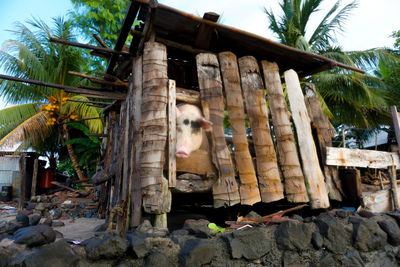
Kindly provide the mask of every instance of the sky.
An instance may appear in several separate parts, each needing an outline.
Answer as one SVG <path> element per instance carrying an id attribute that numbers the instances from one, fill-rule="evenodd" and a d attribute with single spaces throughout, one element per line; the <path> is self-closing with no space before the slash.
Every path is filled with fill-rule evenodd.
<path id="1" fill-rule="evenodd" d="M 345 25 L 345 34 L 337 36 L 339 42 L 343 49 L 348 51 L 357 50 L 365 50 L 377 47 L 392 47 L 394 39 L 389 37 L 392 32 L 396 30 L 400 30 L 400 21 L 399 16 L 400 4 L 400 0 L 359 0 L 359 7 L 353 11 Z M 278 0 L 166 0 L 159 0 L 160 3 L 173 7 L 186 12 L 201 15 L 208 11 L 212 11 L 222 15 L 223 23 L 227 25 L 257 34 L 270 39 L 276 41 L 276 37 L 268 30 L 268 23 L 265 15 L 263 12 L 264 7 L 274 11 L 279 10 Z M 6 31 L 12 29 L 16 21 L 24 22 L 33 16 L 43 19 L 46 23 L 51 23 L 51 17 L 65 16 L 72 5 L 70 0 L 0 0 L 0 49 L 5 41 L 13 37 L 11 32 Z M 319 12 L 315 14 L 315 20 L 311 22 L 309 30 L 313 30 L 318 22 L 334 4 L 337 0 L 325 0 Z M 5 104 L 0 98 L 0 108 L 4 108 Z M 343 5 L 352 2 L 349 0 L 342 0 Z M 1 69 L 0 73 L 4 74 Z"/>

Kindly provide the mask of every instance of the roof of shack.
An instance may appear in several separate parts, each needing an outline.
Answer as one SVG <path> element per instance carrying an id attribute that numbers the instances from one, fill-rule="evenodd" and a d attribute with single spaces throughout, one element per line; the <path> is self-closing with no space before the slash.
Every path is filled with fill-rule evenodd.
<path id="1" fill-rule="evenodd" d="M 143 42 L 150 38 L 151 33 L 154 33 L 155 40 L 165 44 L 169 47 L 190 51 L 193 53 L 205 51 L 216 53 L 226 51 L 230 51 L 236 54 L 238 57 L 250 55 L 255 57 L 259 60 L 266 60 L 277 63 L 282 71 L 293 69 L 302 77 L 337 67 L 341 67 L 360 72 L 364 72 L 356 67 L 343 64 L 322 56 L 297 49 L 275 42 L 261 36 L 248 32 L 214 22 L 212 17 L 217 14 L 208 13 L 209 17 L 206 16 L 202 18 L 196 16 L 158 3 L 153 0 L 132 0 L 120 32 L 114 50 L 121 51 L 129 34 L 134 35 L 130 47 L 130 52 L 134 54 L 141 50 Z M 114 68 L 117 62 L 117 55 L 113 55 L 107 68 L 107 73 L 114 73 Z M 136 17 L 145 23 L 137 27 L 133 31 L 131 28 Z M 219 17 L 215 16 L 214 20 Z"/>

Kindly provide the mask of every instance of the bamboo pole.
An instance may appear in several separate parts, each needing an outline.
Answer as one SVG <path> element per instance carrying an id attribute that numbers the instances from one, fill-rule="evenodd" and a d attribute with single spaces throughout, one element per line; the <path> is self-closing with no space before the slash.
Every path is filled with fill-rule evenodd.
<path id="1" fill-rule="evenodd" d="M 240 83 L 240 78 L 238 65 L 236 56 L 231 52 L 223 52 L 218 54 L 226 98 L 227 108 L 233 136 L 234 151 L 236 167 L 239 173 L 240 181 L 239 189 L 240 193 L 241 204 L 246 205 L 252 205 L 261 201 L 261 198 L 256 175 L 251 156 L 249 150 L 246 131 L 245 122 L 244 105 L 242 95 L 242 89 Z"/>
<path id="2" fill-rule="evenodd" d="M 274 143 L 271 136 L 267 105 L 265 99 L 265 91 L 258 64 L 255 58 L 251 56 L 246 56 L 239 59 L 239 65 L 241 76 L 241 81 L 245 99 L 247 112 L 250 120 L 252 135 L 256 156 L 257 168 L 257 172 L 262 201 L 267 203 L 279 200 L 284 198 L 283 191 L 283 186 L 281 181 Z"/>
<path id="3" fill-rule="evenodd" d="M 303 173 L 302 172 L 298 156 L 297 149 L 294 142 L 294 134 L 293 134 L 289 117 L 289 113 L 284 96 L 280 78 L 278 65 L 264 60 L 262 63 L 263 70 L 268 99 L 270 106 L 273 124 L 278 146 L 280 163 L 283 173 L 285 185 L 285 190 L 287 199 L 292 202 L 308 202 L 309 200 L 306 190 Z"/>

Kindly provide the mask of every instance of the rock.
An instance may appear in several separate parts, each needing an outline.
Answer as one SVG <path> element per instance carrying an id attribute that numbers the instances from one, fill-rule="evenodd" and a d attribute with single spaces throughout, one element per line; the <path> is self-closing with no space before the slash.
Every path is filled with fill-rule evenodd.
<path id="1" fill-rule="evenodd" d="M 337 217 L 344 219 L 354 214 L 354 212 L 350 210 L 346 210 L 341 209 L 337 210 L 336 209 L 336 213 L 335 211 Z"/>
<path id="2" fill-rule="evenodd" d="M 190 233 L 188 234 L 193 234 L 197 237 L 204 238 L 208 238 L 216 235 L 216 232 L 208 228 L 209 221 L 204 219 L 195 220 L 191 219 L 187 219 L 184 223 L 183 229 L 188 231 Z"/>
<path id="3" fill-rule="evenodd" d="M 95 232 L 103 232 L 107 230 L 108 224 L 106 223 L 102 223 L 104 224 L 101 224 L 97 226 L 92 230 Z"/>
<path id="4" fill-rule="evenodd" d="M 349 246 L 351 242 L 351 232 L 341 223 L 334 216 L 329 213 L 323 213 L 316 218 L 315 222 L 319 229 L 320 234 L 324 237 L 324 244 L 331 252 L 342 254 L 346 252 L 347 246 Z"/>
<path id="5" fill-rule="evenodd" d="M 153 228 L 149 220 L 144 220 L 137 228 L 136 230 L 140 232 L 148 234 L 152 234 L 153 232 Z"/>
<path id="6" fill-rule="evenodd" d="M 349 250 L 343 255 L 342 262 L 342 266 L 348 266 L 361 267 L 365 266 L 365 265 L 358 251 L 354 250 Z"/>
<path id="7" fill-rule="evenodd" d="M 370 211 L 362 209 L 363 210 L 359 210 L 358 213 L 361 217 L 367 218 L 371 218 L 375 216 L 376 214 Z"/>
<path id="8" fill-rule="evenodd" d="M 400 213 L 396 212 L 387 212 L 386 214 L 395 219 L 398 225 L 400 226 Z"/>
<path id="9" fill-rule="evenodd" d="M 33 202 L 28 202 L 26 209 L 26 210 L 33 211 L 35 208 L 36 204 L 32 203 Z"/>
<path id="10" fill-rule="evenodd" d="M 182 266 L 202 266 L 211 262 L 212 258 L 214 257 L 215 247 L 213 242 L 208 240 L 200 239 L 191 239 L 186 241 L 184 246 L 181 250 L 179 254 L 179 258 Z"/>
<path id="11" fill-rule="evenodd" d="M 4 230 L 3 231 L 8 234 L 12 234 L 18 230 L 19 229 L 24 227 L 24 225 L 19 222 L 15 221 L 11 221 L 9 222 L 8 222 L 4 228 Z"/>
<path id="12" fill-rule="evenodd" d="M 238 230 L 231 233 L 223 236 L 223 238 L 227 240 L 230 250 L 232 258 L 238 259 L 243 257 L 249 260 L 253 260 L 258 259 L 267 253 L 271 248 L 273 244 L 272 235 L 268 237 L 267 228 L 256 227 L 258 228 L 247 228 L 242 230 Z"/>
<path id="13" fill-rule="evenodd" d="M 36 226 L 31 226 L 22 228 L 18 230 L 14 233 L 15 241 L 15 243 L 20 244 L 25 244 L 30 247 L 38 246 L 50 243 L 54 241 L 56 237 L 55 233 L 52 228 L 46 225 L 38 225 Z"/>
<path id="14" fill-rule="evenodd" d="M 309 248 L 311 240 L 312 235 L 312 231 L 311 224 L 304 224 L 293 221 L 287 221 L 280 224 L 277 229 L 275 234 L 275 238 L 277 243 L 280 248 L 287 250 L 304 250 Z"/>
<path id="15" fill-rule="evenodd" d="M 146 259 L 144 263 L 143 267 L 173 267 L 174 265 L 170 262 L 169 261 L 168 257 L 164 255 L 165 254 L 159 252 L 155 252 L 155 253 L 150 254 Z"/>
<path id="16" fill-rule="evenodd" d="M 291 219 L 296 220 L 300 222 L 304 222 L 304 219 L 300 216 L 296 214 L 293 214 L 291 217 Z"/>
<path id="17" fill-rule="evenodd" d="M 65 240 L 60 240 L 56 242 L 47 246 L 41 248 L 35 252 L 27 256 L 24 261 L 25 266 L 29 267 L 59 266 L 62 267 L 77 266 L 78 261 L 80 260 L 79 256 L 75 254 L 73 250 Z"/>
<path id="18" fill-rule="evenodd" d="M 378 221 L 378 224 L 385 233 L 386 233 L 388 237 L 388 241 L 391 245 L 396 246 L 400 245 L 400 229 L 396 222 L 389 220 L 381 220 L 383 221 Z"/>
<path id="19" fill-rule="evenodd" d="M 52 222 L 52 219 L 50 218 L 41 218 L 39 222 L 39 224 L 44 225 L 46 225 L 51 226 Z"/>
<path id="20" fill-rule="evenodd" d="M 53 221 L 51 225 L 53 227 L 60 227 L 65 225 L 64 222 L 60 221 Z"/>
<path id="21" fill-rule="evenodd" d="M 321 249 L 323 245 L 324 240 L 323 239 L 322 235 L 318 232 L 313 232 L 312 235 L 311 243 L 312 243 L 315 249 Z"/>
<path id="22" fill-rule="evenodd" d="M 40 211 L 42 211 L 46 209 L 44 203 L 38 203 L 37 205 L 36 203 L 35 210 Z"/>
<path id="23" fill-rule="evenodd" d="M 111 259 L 123 256 L 127 250 L 128 246 L 128 241 L 118 236 L 108 233 L 107 233 L 100 237 L 94 237 L 84 241 L 82 244 L 85 248 L 88 258 L 92 260 L 97 260 L 101 258 Z"/>
<path id="24" fill-rule="evenodd" d="M 29 217 L 21 211 L 16 217 L 17 222 L 19 222 L 24 226 L 29 226 Z"/>
<path id="25" fill-rule="evenodd" d="M 260 218 L 261 216 L 257 213 L 255 211 L 251 211 L 245 216 L 243 217 L 248 218 Z"/>
<path id="26" fill-rule="evenodd" d="M 22 214 L 28 216 L 32 214 L 33 212 L 34 211 L 27 209 L 25 209 L 18 212 L 20 213 L 18 214 Z"/>
<path id="27" fill-rule="evenodd" d="M 310 223 L 314 221 L 315 219 L 315 218 L 313 215 L 312 217 L 308 217 L 304 218 L 304 223 Z"/>
<path id="28" fill-rule="evenodd" d="M 56 208 L 57 209 L 51 209 L 49 212 L 50 216 L 52 220 L 56 220 L 60 218 L 61 216 L 61 214 L 60 210 Z"/>
<path id="29" fill-rule="evenodd" d="M 41 218 L 41 216 L 37 214 L 32 214 L 34 215 L 30 215 L 29 218 L 29 225 L 33 226 L 38 224 Z"/>
<path id="30" fill-rule="evenodd" d="M 149 249 L 147 248 L 145 243 L 145 239 L 151 235 L 139 231 L 135 230 L 136 231 L 128 232 L 127 234 L 127 238 L 129 242 L 129 250 L 132 250 L 136 256 L 136 257 L 141 258 L 143 258 L 150 253 Z"/>
<path id="31" fill-rule="evenodd" d="M 367 252 L 368 251 L 383 249 L 387 241 L 387 237 L 386 233 L 382 230 L 376 222 L 369 220 L 363 220 L 358 223 L 353 223 L 353 235 L 354 247 L 361 251 Z"/>
<path id="32" fill-rule="evenodd" d="M 52 230 L 55 232 L 56 236 L 56 238 L 63 238 L 64 236 L 62 233 L 56 230 Z"/>

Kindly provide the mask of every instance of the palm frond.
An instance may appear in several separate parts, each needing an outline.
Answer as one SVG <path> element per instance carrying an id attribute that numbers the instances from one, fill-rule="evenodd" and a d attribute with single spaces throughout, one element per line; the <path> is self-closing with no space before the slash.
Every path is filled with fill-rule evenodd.
<path id="1" fill-rule="evenodd" d="M 46 113 L 40 112 L 35 115 L 27 119 L 16 127 L 16 128 L 0 140 L 0 148 L 11 148 L 20 143 L 23 145 L 27 140 L 34 145 L 43 140 L 51 134 L 52 129 L 47 125 L 47 121 L 48 117 Z"/>

